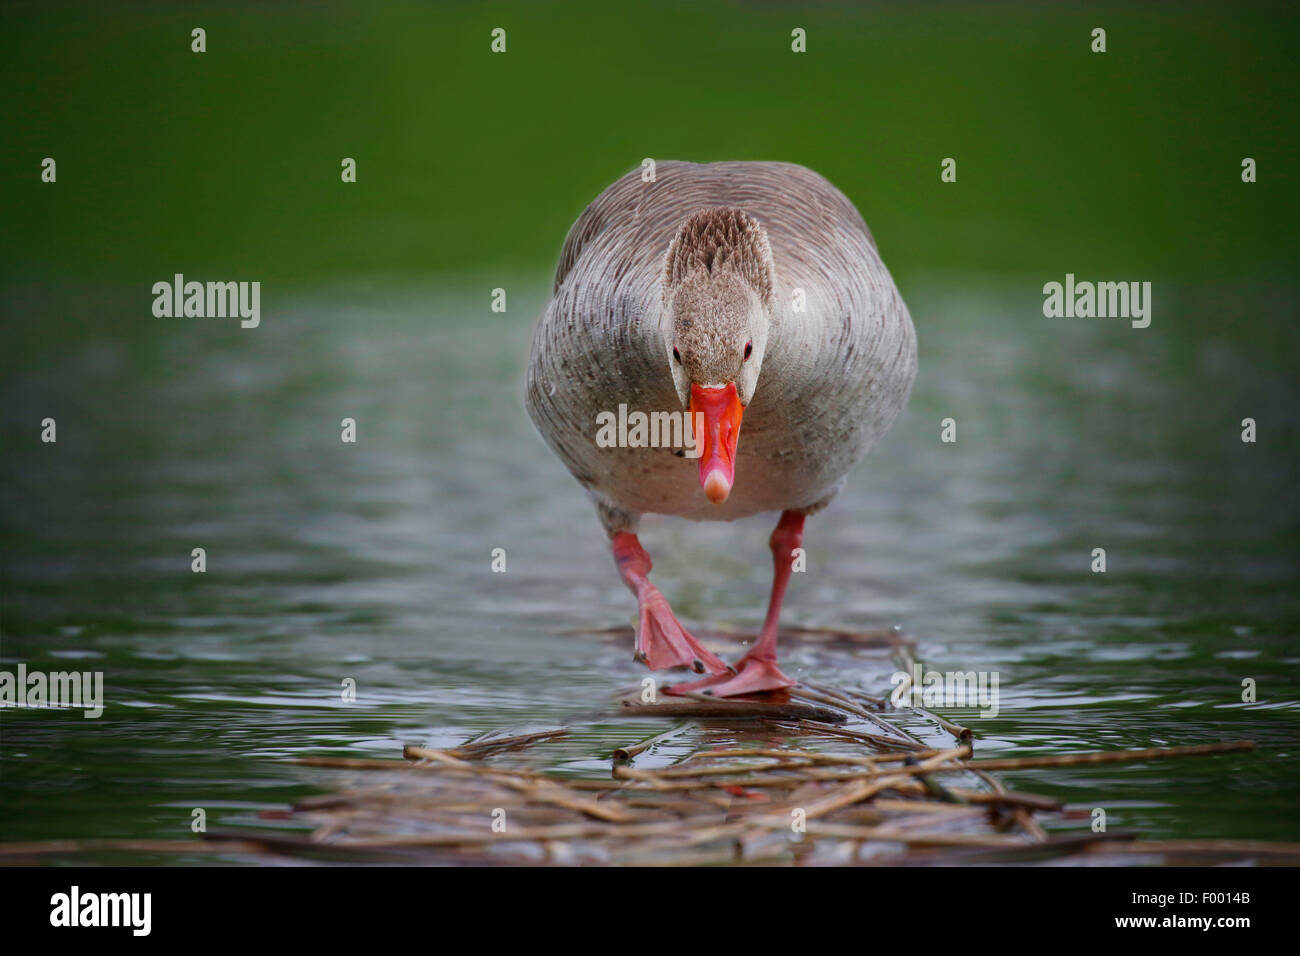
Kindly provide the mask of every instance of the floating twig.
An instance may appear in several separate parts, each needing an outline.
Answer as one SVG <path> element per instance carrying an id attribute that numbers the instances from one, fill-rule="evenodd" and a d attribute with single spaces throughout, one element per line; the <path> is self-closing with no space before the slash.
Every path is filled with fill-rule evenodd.
<path id="1" fill-rule="evenodd" d="M 1016 758 L 993 758 L 970 761 L 964 769 L 991 771 L 1006 771 L 1052 767 L 1062 767 L 1191 756 L 1200 756 L 1253 750 L 1256 746 L 1255 741 L 1234 741 L 1229 742 L 1173 747 L 1115 751 L 1102 751 L 1077 754 Z"/>
<path id="2" fill-rule="evenodd" d="M 493 737 L 487 736 L 473 739 L 445 752 L 457 757 L 468 759 L 478 759 L 496 753 L 522 748 L 541 741 L 565 736 L 570 732 L 566 727 L 556 729 L 506 737 Z"/>
<path id="3" fill-rule="evenodd" d="M 845 715 L 839 712 L 791 701 L 786 703 L 739 700 L 730 698 L 704 699 L 682 697 L 682 699 L 662 698 L 656 704 L 643 704 L 624 699 L 621 705 L 621 715 L 707 719 L 772 720 L 797 720 L 806 719 L 838 723 L 846 719 Z"/>
<path id="4" fill-rule="evenodd" d="M 658 743 L 677 735 L 692 726 L 689 721 L 684 721 L 671 729 L 635 744 L 617 748 L 613 752 L 611 757 L 615 760 L 625 761 L 631 759 Z"/>

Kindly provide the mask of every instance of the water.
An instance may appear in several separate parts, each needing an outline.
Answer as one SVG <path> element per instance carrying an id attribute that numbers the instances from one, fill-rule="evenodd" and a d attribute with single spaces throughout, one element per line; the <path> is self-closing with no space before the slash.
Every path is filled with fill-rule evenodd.
<path id="1" fill-rule="evenodd" d="M 256 813 L 332 785 L 336 776 L 285 761 L 304 754 L 397 757 L 403 744 L 449 745 L 489 729 L 552 726 L 642 677 L 628 647 L 564 632 L 627 623 L 633 611 L 586 498 L 534 433 L 521 407 L 521 368 L 546 277 L 519 277 L 507 316 L 487 311 L 489 280 L 427 287 L 359 284 L 264 294 L 261 329 L 221 320 L 151 320 L 137 292 L 6 289 L 6 312 L 50 315 L 16 342 L 2 390 L 5 478 L 0 662 L 7 668 L 104 670 L 108 708 L 98 721 L 71 712 L 0 711 L 0 838 L 190 837 L 191 809 L 205 807 L 209 826 L 268 826 Z M 1134 330 L 1121 320 L 1044 320 L 1038 281 L 974 288 L 938 277 L 904 284 L 919 332 L 921 372 L 910 407 L 831 509 L 808 523 L 809 572 L 793 581 L 785 622 L 808 626 L 905 628 L 933 669 L 998 671 L 1002 701 L 996 719 L 951 712 L 976 728 L 980 755 L 1023 755 L 1254 739 L 1260 751 L 1211 758 L 1006 775 L 1009 784 L 1108 809 L 1109 822 L 1158 838 L 1297 838 L 1297 501 L 1294 492 L 1296 357 L 1289 289 L 1258 292 L 1165 285 L 1151 329 Z M 687 624 L 756 629 L 770 580 L 767 517 L 717 527 L 650 518 L 642 529 L 658 582 Z M 544 749 L 546 765 L 568 773 L 607 774 L 609 750 L 662 728 L 604 720 Z M 794 650 L 788 672 L 884 692 L 879 660 L 846 661 L 830 674 L 817 654 Z M 666 763 L 685 752 L 679 741 L 641 759 Z M 58 444 L 39 443 L 39 421 L 57 419 Z M 1260 442 L 1242 444 L 1239 421 L 1257 418 Z M 357 419 L 358 443 L 340 442 L 342 418 Z M 940 420 L 957 420 L 957 443 L 939 442 Z M 1258 703 L 1241 703 L 1242 678 L 1258 682 Z M 207 573 L 189 571 L 194 547 L 206 549 Z M 504 547 L 508 572 L 491 574 L 490 554 Z M 1096 547 L 1106 548 L 1107 573 L 1089 571 Z M 357 702 L 342 702 L 341 682 L 356 681 Z M 1237 334 L 1245 315 L 1260 317 L 1252 335 Z"/>

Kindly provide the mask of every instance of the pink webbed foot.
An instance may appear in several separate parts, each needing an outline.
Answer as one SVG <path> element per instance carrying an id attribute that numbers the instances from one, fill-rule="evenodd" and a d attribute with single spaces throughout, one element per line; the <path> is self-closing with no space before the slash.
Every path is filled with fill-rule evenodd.
<path id="1" fill-rule="evenodd" d="M 731 668 L 717 656 L 702 646 L 676 619 L 662 594 L 655 589 L 640 602 L 635 659 L 646 664 L 652 671 L 679 666 L 689 667 L 698 673 L 726 674 L 731 672 Z"/>
<path id="2" fill-rule="evenodd" d="M 634 658 L 654 670 L 680 666 L 690 667 L 698 673 L 723 673 L 731 671 L 727 664 L 696 641 L 677 621 L 662 593 L 650 583 L 647 576 L 651 568 L 650 557 L 641 546 L 635 535 L 629 532 L 619 532 L 611 538 L 613 555 L 620 574 L 629 588 L 637 596 L 639 617 Z"/>
<path id="3" fill-rule="evenodd" d="M 730 697 L 779 689 L 792 686 L 797 682 L 781 672 L 774 659 L 754 657 L 747 654 L 738 662 L 740 669 L 736 674 L 717 674 L 696 682 L 673 685 L 664 690 L 668 695 L 694 691 L 720 697 Z"/>

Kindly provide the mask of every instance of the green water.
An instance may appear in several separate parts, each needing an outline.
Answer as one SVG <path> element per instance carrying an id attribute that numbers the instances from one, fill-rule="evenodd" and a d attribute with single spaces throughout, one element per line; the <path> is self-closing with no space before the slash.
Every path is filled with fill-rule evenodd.
<path id="1" fill-rule="evenodd" d="M 1297 839 L 1300 622 L 1296 477 L 1297 332 L 1294 14 L 1280 9 L 1083 12 L 1014 7 L 807 11 L 808 58 L 787 54 L 790 16 L 773 9 L 671 7 L 661 17 L 564 5 L 483 13 L 470 6 L 110 12 L 53 7 L 7 9 L 0 38 L 5 106 L 0 424 L 0 668 L 103 670 L 107 708 L 98 721 L 68 712 L 0 710 L 0 839 L 190 837 L 191 809 L 205 807 L 209 825 L 269 825 L 256 812 L 337 783 L 332 773 L 286 763 L 301 754 L 395 757 L 404 743 L 447 745 L 488 729 L 552 726 L 643 676 L 626 647 L 564 631 L 626 623 L 632 613 L 587 500 L 528 425 L 519 393 L 528 335 L 566 228 L 595 191 L 644 157 L 792 159 L 826 172 L 863 210 L 911 308 L 920 338 L 920 373 L 910 407 L 829 511 L 808 522 L 809 571 L 791 585 L 788 624 L 906 629 L 931 668 L 999 672 L 1000 716 L 971 722 L 981 755 L 1022 755 L 1253 739 L 1261 750 L 1204 759 L 1008 775 L 1010 785 L 1057 795 L 1152 837 Z M 649 518 L 644 534 L 658 581 L 688 625 L 756 628 L 766 601 L 768 519 L 712 527 Z M 1044 319 L 1041 285 L 1065 276 L 1154 282 L 1154 317 L 1146 330 L 1116 319 Z M 262 323 L 152 317 L 150 286 L 178 271 L 198 279 L 262 280 Z M 544 749 L 545 765 L 570 773 L 607 774 L 609 749 L 655 729 L 604 720 Z M 880 692 L 891 667 L 792 650 L 788 671 Z M 1097 15 L 1110 27 L 1110 53 L 1090 60 L 1085 36 Z M 490 59 L 487 32 L 509 27 L 509 53 Z M 208 24 L 209 53 L 188 53 L 188 30 Z M 338 182 L 339 157 L 358 156 L 359 182 Z M 958 156 L 958 183 L 939 183 L 939 158 Z M 38 182 L 42 156 L 58 157 L 58 184 Z M 1259 158 L 1260 182 L 1240 183 L 1243 155 Z M 645 759 L 667 763 L 688 746 L 678 741 Z M 339 441 L 342 418 L 358 421 L 358 442 Z M 39 441 L 44 417 L 57 419 L 57 444 Z M 957 420 L 957 443 L 940 442 L 941 419 Z M 1239 440 L 1244 417 L 1258 421 L 1258 442 Z M 489 310 L 496 287 L 508 289 L 508 312 Z M 207 573 L 190 572 L 194 547 L 206 549 Z M 1258 702 L 1241 702 L 1242 679 L 1257 681 Z M 1089 570 L 1097 547 L 1107 550 L 1106 574 Z M 496 547 L 507 552 L 506 574 L 489 569 Z"/>

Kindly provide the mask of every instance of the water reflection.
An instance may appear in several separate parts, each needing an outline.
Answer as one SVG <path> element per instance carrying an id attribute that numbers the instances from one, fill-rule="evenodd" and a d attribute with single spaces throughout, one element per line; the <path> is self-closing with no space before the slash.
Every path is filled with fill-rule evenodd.
<path id="1" fill-rule="evenodd" d="M 442 289 L 412 290 L 405 298 L 355 287 L 302 298 L 267 314 L 255 334 L 204 323 L 142 328 L 134 311 L 108 308 L 102 332 L 7 377 L 3 663 L 104 669 L 109 706 L 103 718 L 7 710 L 2 716 L 4 839 L 188 834 L 190 807 L 206 806 L 213 825 L 255 822 L 255 810 L 333 782 L 329 772 L 285 765 L 281 758 L 316 753 L 395 757 L 404 742 L 445 746 L 490 729 L 544 727 L 588 712 L 612 690 L 640 678 L 628 647 L 563 632 L 629 622 L 632 601 L 617 579 L 589 503 L 526 423 L 519 388 L 533 302 L 493 316 L 474 298 Z M 906 627 L 930 667 L 1000 672 L 1000 716 L 982 721 L 971 711 L 951 715 L 977 727 L 980 752 L 1025 754 L 1255 738 L 1269 750 L 1166 765 L 1033 772 L 1009 782 L 1093 805 L 1152 836 L 1294 838 L 1299 787 L 1284 755 L 1296 740 L 1296 506 L 1288 472 L 1292 446 L 1235 441 L 1243 407 L 1261 416 L 1295 405 L 1289 356 L 1257 354 L 1189 315 L 1196 335 L 1035 319 L 1035 290 L 947 291 L 938 284 L 910 296 L 921 338 L 921 373 L 911 407 L 826 516 L 808 523 L 809 573 L 792 586 L 786 621 L 810 627 Z M 767 518 L 714 527 L 649 518 L 644 533 L 658 582 L 688 624 L 756 630 L 768 589 Z M 540 751 L 546 765 L 573 774 L 606 774 L 610 748 L 657 732 L 657 725 L 601 720 Z M 833 678 L 882 694 L 891 664 L 843 659 Z M 686 735 L 638 759 L 653 767 L 680 757 L 697 741 Z M 790 671 L 828 678 L 817 652 L 793 650 Z M 31 421 L 59 418 L 58 446 L 32 445 Z M 1260 703 L 1239 702 L 1243 677 L 1259 682 Z M 958 443 L 939 443 L 939 421 L 957 419 Z M 491 548 L 507 549 L 508 573 L 490 573 Z M 1092 548 L 1107 548 L 1107 574 L 1089 572 Z M 208 572 L 190 573 L 191 548 L 206 548 Z M 342 418 L 357 419 L 358 443 L 339 441 Z M 355 680 L 356 703 L 341 699 L 343 680 Z"/>

